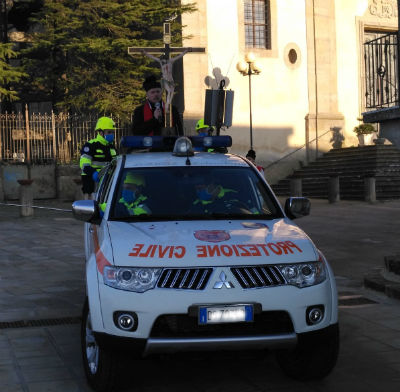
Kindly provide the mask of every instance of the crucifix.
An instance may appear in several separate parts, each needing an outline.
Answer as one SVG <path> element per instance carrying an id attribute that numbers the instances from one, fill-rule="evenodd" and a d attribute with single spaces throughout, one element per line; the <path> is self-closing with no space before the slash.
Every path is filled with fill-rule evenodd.
<path id="1" fill-rule="evenodd" d="M 164 47 L 128 47 L 128 54 L 131 55 L 143 54 L 160 64 L 162 75 L 162 86 L 166 92 L 166 113 L 165 120 L 169 119 L 169 127 L 172 122 L 172 113 L 171 106 L 175 88 L 172 72 L 173 68 L 173 63 L 184 56 L 188 52 L 193 52 L 204 53 L 206 48 L 194 47 L 190 47 L 186 48 L 182 47 L 171 47 L 171 27 L 169 22 L 165 22 L 163 25 L 163 39 Z M 154 54 L 161 54 L 161 57 L 154 56 Z M 170 56 L 174 53 L 179 55 L 172 57 Z"/>

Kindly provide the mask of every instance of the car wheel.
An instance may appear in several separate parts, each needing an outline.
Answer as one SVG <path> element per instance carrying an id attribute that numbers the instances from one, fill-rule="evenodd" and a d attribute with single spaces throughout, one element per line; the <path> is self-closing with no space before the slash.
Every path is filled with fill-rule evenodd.
<path id="1" fill-rule="evenodd" d="M 322 337 L 312 333 L 304 338 L 300 336 L 298 344 L 294 350 L 281 350 L 276 353 L 278 363 L 286 375 L 292 378 L 303 381 L 321 379 L 327 376 L 335 366 L 337 361 L 339 350 L 339 328 L 336 324 L 330 330 L 327 336 Z"/>
<path id="2" fill-rule="evenodd" d="M 81 345 L 84 370 L 89 384 L 94 390 L 99 392 L 114 391 L 116 387 L 117 373 L 117 357 L 112 351 L 106 350 L 98 345 L 94 336 L 91 323 L 90 313 L 87 299 L 83 309 L 81 328 Z"/>

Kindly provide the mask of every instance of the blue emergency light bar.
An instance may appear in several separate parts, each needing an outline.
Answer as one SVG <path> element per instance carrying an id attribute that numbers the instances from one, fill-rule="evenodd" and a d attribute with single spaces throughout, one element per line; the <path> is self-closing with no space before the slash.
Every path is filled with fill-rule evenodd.
<path id="1" fill-rule="evenodd" d="M 120 148 L 137 149 L 161 149 L 167 151 L 172 151 L 174 147 L 175 143 L 179 136 L 122 136 L 120 143 Z M 194 147 L 215 148 L 232 147 L 232 140 L 231 136 L 225 135 L 223 136 L 190 136 L 188 137 Z"/>
<path id="2" fill-rule="evenodd" d="M 123 136 L 120 141 L 120 147 L 135 149 L 158 148 L 164 147 L 164 136 Z"/>
<path id="3" fill-rule="evenodd" d="M 232 140 L 231 136 L 227 135 L 223 135 L 225 136 L 189 136 L 189 138 L 192 142 L 193 147 L 218 148 L 221 147 L 231 147 L 232 145 Z"/>

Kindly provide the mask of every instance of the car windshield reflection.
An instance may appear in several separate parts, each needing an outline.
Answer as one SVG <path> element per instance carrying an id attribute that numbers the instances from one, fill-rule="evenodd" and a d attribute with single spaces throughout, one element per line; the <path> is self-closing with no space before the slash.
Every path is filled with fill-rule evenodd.
<path id="1" fill-rule="evenodd" d="M 221 219 L 275 219 L 283 216 L 281 211 L 267 186 L 251 168 L 237 167 L 164 167 L 160 168 L 126 168 L 120 177 L 120 181 L 113 198 L 113 202 L 110 215 L 110 220 L 130 221 L 153 220 L 198 220 Z"/>

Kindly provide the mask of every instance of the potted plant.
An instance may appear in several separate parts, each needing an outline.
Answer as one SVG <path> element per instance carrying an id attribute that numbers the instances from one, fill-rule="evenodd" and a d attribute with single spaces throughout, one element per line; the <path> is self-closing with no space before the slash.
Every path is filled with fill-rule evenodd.
<path id="1" fill-rule="evenodd" d="M 372 144 L 373 139 L 376 137 L 376 131 L 373 125 L 371 124 L 365 123 L 361 123 L 361 124 L 355 127 L 353 131 L 355 132 L 358 138 L 359 142 L 359 146 L 368 145 Z"/>

